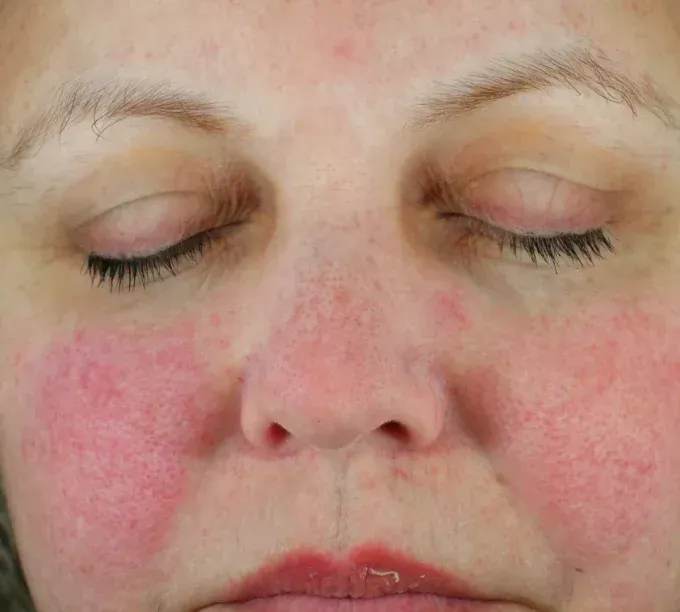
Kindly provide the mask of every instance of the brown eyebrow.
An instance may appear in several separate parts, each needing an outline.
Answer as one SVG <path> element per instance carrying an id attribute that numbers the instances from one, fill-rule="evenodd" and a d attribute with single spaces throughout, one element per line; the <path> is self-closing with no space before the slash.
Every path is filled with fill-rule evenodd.
<path id="1" fill-rule="evenodd" d="M 226 105 L 214 102 L 199 93 L 177 88 L 168 81 L 153 82 L 143 81 L 123 81 L 113 78 L 101 82 L 78 78 L 61 85 L 51 106 L 39 116 L 37 120 L 20 130 L 18 138 L 10 153 L 0 164 L 8 168 L 15 168 L 38 149 L 44 141 L 55 133 L 61 134 L 71 125 L 88 120 L 92 120 L 92 130 L 99 137 L 113 124 L 126 118 L 135 117 L 159 118 L 208 133 L 249 130 L 246 126 L 237 120 Z"/>
<path id="2" fill-rule="evenodd" d="M 505 98 L 529 91 L 543 91 L 556 87 L 568 87 L 580 94 L 579 86 L 591 90 L 608 101 L 628 106 L 636 117 L 641 109 L 650 112 L 668 126 L 677 129 L 677 102 L 649 79 L 635 80 L 616 67 L 602 51 L 578 47 L 550 51 L 541 51 L 515 59 L 502 59 L 492 63 L 488 68 L 456 80 L 450 84 L 437 83 L 434 93 L 416 103 L 414 117 L 406 126 L 412 129 L 420 129 L 436 123 L 448 122 Z M 92 120 L 92 129 L 98 137 L 112 124 L 129 117 L 160 118 L 208 133 L 249 132 L 253 129 L 237 119 L 226 105 L 209 100 L 202 94 L 175 87 L 170 82 L 124 81 L 114 78 L 101 82 L 78 78 L 60 87 L 50 108 L 41 114 L 36 121 L 20 130 L 18 139 L 8 156 L 0 160 L 0 167 L 15 168 L 38 149 L 45 140 L 55 133 L 62 133 L 72 124 L 87 120 Z"/>
<path id="3" fill-rule="evenodd" d="M 588 89 L 608 101 L 628 106 L 635 117 L 641 109 L 651 113 L 669 127 L 678 129 L 678 102 L 664 92 L 648 77 L 643 80 L 637 80 L 627 75 L 611 61 L 602 50 L 575 46 L 529 54 L 517 59 L 502 59 L 491 63 L 489 67 L 457 80 L 450 84 L 439 84 L 436 92 L 419 102 L 415 120 L 410 123 L 410 127 L 420 128 L 433 124 L 447 121 L 489 105 L 504 98 L 531 91 L 544 91 L 552 88 L 567 87 L 581 95 L 579 87 Z"/>

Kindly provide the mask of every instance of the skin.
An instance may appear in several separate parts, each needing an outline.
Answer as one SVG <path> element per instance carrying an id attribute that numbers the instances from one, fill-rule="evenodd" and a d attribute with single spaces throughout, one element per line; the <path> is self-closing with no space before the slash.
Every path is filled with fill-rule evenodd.
<path id="1" fill-rule="evenodd" d="M 40 612 L 193 612 L 217 600 L 233 581 L 255 570 L 277 553 L 305 548 L 341 554 L 361 546 L 389 548 L 450 572 L 519 610 L 574 612 L 676 612 L 680 607 L 680 265 L 680 137 L 654 117 L 566 88 L 502 103 L 417 135 L 404 134 L 399 104 L 417 99 L 428 82 L 465 75 L 491 58 L 588 38 L 623 66 L 680 99 L 680 16 L 672 1 L 570 0 L 266 2 L 172 0 L 163 3 L 62 0 L 43 2 L 6 3 L 0 83 L 0 146 L 7 147 L 20 124 L 63 82 L 84 69 L 173 80 L 231 103 L 254 128 L 247 136 L 203 135 L 151 120 L 121 121 L 98 140 L 86 122 L 47 142 L 25 167 L 0 170 L 0 432 L 2 471 L 21 559 Z M 587 268 L 565 260 L 558 270 L 499 252 L 491 240 L 454 240 L 442 221 L 400 196 L 409 160 L 424 155 L 461 170 L 464 179 L 481 181 L 474 214 L 540 231 L 557 222 L 572 230 L 609 224 L 617 251 Z M 121 293 L 92 285 L 81 269 L 88 251 L 154 251 L 186 237 L 181 231 L 197 218 L 203 231 L 219 224 L 220 213 L 204 199 L 159 195 L 181 188 L 200 192 L 203 176 L 219 176 L 231 159 L 244 156 L 265 188 L 246 228 L 216 242 L 197 266 L 183 265 L 179 276 Z M 517 190 L 530 179 L 516 168 L 558 176 L 569 196 L 554 210 Z M 489 167 L 498 148 L 505 147 L 507 167 Z"/>

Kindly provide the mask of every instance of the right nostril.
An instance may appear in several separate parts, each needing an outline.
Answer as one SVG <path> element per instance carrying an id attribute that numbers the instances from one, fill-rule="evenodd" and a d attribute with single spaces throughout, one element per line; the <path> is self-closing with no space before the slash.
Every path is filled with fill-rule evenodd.
<path id="1" fill-rule="evenodd" d="M 387 434 L 396 438 L 400 441 L 405 442 L 409 440 L 410 436 L 406 427 L 405 427 L 400 423 L 396 421 L 390 421 L 383 424 L 380 428 Z"/>

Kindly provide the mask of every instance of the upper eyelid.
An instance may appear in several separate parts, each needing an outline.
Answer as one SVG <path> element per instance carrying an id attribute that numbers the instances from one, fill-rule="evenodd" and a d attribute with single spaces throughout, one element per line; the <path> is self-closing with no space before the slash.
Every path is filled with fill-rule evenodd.
<path id="1" fill-rule="evenodd" d="M 233 164 L 230 171 L 221 176 L 208 174 L 203 181 L 203 191 L 209 199 L 212 204 L 223 205 L 223 210 L 229 210 L 228 214 L 247 214 L 258 207 L 260 203 L 259 184 L 252 174 L 252 170 L 249 166 Z M 427 192 L 431 195 L 436 193 L 445 195 L 444 202 L 454 205 L 457 210 L 464 211 L 463 204 L 465 200 L 461 183 L 446 176 L 437 165 L 429 165 L 425 180 Z M 140 254 L 138 258 L 144 258 L 147 254 Z M 559 180 L 559 177 L 553 176 L 552 180 Z M 169 244 L 167 248 L 170 249 L 175 245 Z M 515 171 L 518 169 L 509 169 Z"/>
<path id="2" fill-rule="evenodd" d="M 457 212 L 483 219 L 493 226 L 524 235 L 532 233 L 545 236 L 570 233 L 577 234 L 613 223 L 616 216 L 622 213 L 622 202 L 630 201 L 631 194 L 626 191 L 607 191 L 576 182 L 557 174 L 529 168 L 501 168 L 486 172 L 469 180 L 462 180 L 457 176 L 452 177 L 436 168 L 429 170 L 421 187 L 427 205 L 435 204 L 448 212 Z M 529 192 L 520 192 L 521 187 L 526 185 L 528 180 Z"/>
<path id="3" fill-rule="evenodd" d="M 192 233 L 237 222 L 247 218 L 259 208 L 262 202 L 258 181 L 251 176 L 250 172 L 234 164 L 223 168 L 222 175 L 212 171 L 198 173 L 194 189 L 165 190 L 143 196 L 110 208 L 91 219 L 81 220 L 72 235 L 77 245 L 84 250 L 95 250 L 97 243 L 122 243 L 122 247 L 132 251 L 130 246 L 124 246 L 125 240 L 133 241 L 144 238 L 133 231 L 125 231 L 120 234 L 121 240 L 115 239 L 116 224 L 120 222 L 139 231 L 146 229 L 149 233 L 149 244 L 153 239 L 153 234 L 158 223 L 176 226 L 177 234 L 173 237 L 168 235 L 167 249 L 189 237 L 185 228 Z M 138 225 L 137 214 L 151 215 Z"/>

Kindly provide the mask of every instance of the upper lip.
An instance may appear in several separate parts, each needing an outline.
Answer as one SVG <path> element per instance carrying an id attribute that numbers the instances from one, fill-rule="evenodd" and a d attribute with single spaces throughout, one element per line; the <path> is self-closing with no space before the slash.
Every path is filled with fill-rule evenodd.
<path id="1" fill-rule="evenodd" d="M 352 550 L 346 557 L 314 551 L 303 550 L 280 557 L 262 567 L 230 587 L 220 603 L 237 603 L 255 599 L 294 594 L 330 598 L 370 598 L 407 593 L 427 593 L 454 599 L 469 600 L 488 600 L 482 593 L 463 579 L 437 568 L 395 552 L 391 552 L 380 547 L 363 547 Z"/>

